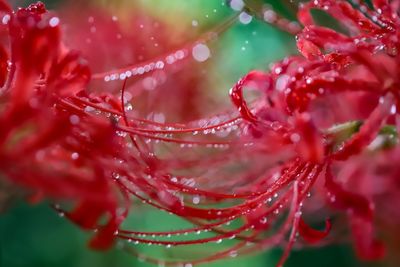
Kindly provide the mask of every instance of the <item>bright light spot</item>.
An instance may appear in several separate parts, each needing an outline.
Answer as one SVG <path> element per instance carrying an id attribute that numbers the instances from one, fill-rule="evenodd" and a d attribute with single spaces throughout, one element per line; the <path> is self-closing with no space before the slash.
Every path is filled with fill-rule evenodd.
<path id="1" fill-rule="evenodd" d="M 252 16 L 245 12 L 241 12 L 243 13 L 240 13 L 239 17 L 239 21 L 243 24 L 249 24 L 252 20 Z"/>
<path id="2" fill-rule="evenodd" d="M 194 196 L 192 200 L 193 204 L 197 205 L 198 204 L 200 203 L 200 197 L 198 196 Z"/>
<path id="3" fill-rule="evenodd" d="M 55 27 L 59 25 L 60 21 L 61 20 L 57 17 L 53 17 L 49 20 L 49 24 L 51 27 Z"/>
<path id="4" fill-rule="evenodd" d="M 71 115 L 69 118 L 71 124 L 75 125 L 79 123 L 80 122 L 80 118 L 76 115 Z"/>
<path id="5" fill-rule="evenodd" d="M 230 7 L 234 10 L 239 11 L 243 9 L 245 5 L 243 1 L 244 0 L 232 0 L 230 3 Z"/>
<path id="6" fill-rule="evenodd" d="M 297 143 L 299 142 L 301 138 L 299 134 L 295 133 L 293 133 L 290 137 L 290 138 L 293 143 Z"/>
<path id="7" fill-rule="evenodd" d="M 4 15 L 2 19 L 2 23 L 5 25 L 9 23 L 7 22 L 9 22 L 11 18 L 9 14 L 5 14 L 7 15 Z"/>
<path id="8" fill-rule="evenodd" d="M 198 44 L 194 46 L 192 50 L 192 54 L 194 59 L 199 62 L 203 62 L 207 60 L 210 56 L 211 53 L 210 50 L 207 45 L 203 44 Z"/>
<path id="9" fill-rule="evenodd" d="M 263 15 L 263 17 L 266 22 L 270 23 L 274 22 L 277 18 L 277 16 L 275 12 L 271 10 L 266 10 Z"/>
<path id="10" fill-rule="evenodd" d="M 150 91 L 155 89 L 157 85 L 157 81 L 152 77 L 146 77 L 146 78 L 142 80 L 144 81 L 142 82 L 144 89 L 145 89 Z"/>

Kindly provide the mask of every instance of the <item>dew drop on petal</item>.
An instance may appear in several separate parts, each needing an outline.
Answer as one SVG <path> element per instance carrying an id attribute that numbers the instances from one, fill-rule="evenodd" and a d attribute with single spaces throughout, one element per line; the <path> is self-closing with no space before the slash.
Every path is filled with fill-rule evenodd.
<path id="1" fill-rule="evenodd" d="M 10 22 L 11 16 L 9 14 L 5 14 L 7 15 L 4 15 L 2 19 L 2 23 L 5 25 L 8 24 L 9 20 Z"/>
<path id="2" fill-rule="evenodd" d="M 295 133 L 293 133 L 290 137 L 290 138 L 293 143 L 297 143 L 299 142 L 301 138 L 299 134 Z"/>
<path id="3" fill-rule="evenodd" d="M 392 105 L 390 111 L 391 114 L 396 114 L 397 113 L 397 109 L 396 105 Z"/>
<path id="4" fill-rule="evenodd" d="M 155 79 L 152 77 L 146 77 L 145 80 L 144 78 L 142 83 L 144 88 L 144 89 L 149 91 L 153 90 L 157 87 L 157 83 L 156 79 Z"/>
<path id="5" fill-rule="evenodd" d="M 79 123 L 80 121 L 79 117 L 76 115 L 71 115 L 69 118 L 71 124 L 75 125 Z"/>
<path id="6" fill-rule="evenodd" d="M 231 251 L 229 254 L 230 257 L 237 257 L 238 254 L 237 251 Z"/>
<path id="7" fill-rule="evenodd" d="M 61 20 L 57 17 L 52 17 L 49 21 L 49 25 L 52 27 L 57 27 L 59 25 L 60 21 Z"/>

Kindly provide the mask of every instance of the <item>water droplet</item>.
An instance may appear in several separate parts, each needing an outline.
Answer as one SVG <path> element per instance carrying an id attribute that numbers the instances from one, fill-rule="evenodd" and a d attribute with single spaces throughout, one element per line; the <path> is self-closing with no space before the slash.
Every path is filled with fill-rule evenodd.
<path id="1" fill-rule="evenodd" d="M 207 45 L 200 43 L 196 45 L 195 45 L 192 50 L 192 55 L 195 60 L 199 62 L 203 62 L 207 60 L 210 56 L 211 54 L 210 50 Z"/>
<path id="2" fill-rule="evenodd" d="M 277 17 L 276 13 L 274 11 L 270 10 L 266 10 L 263 15 L 264 20 L 269 23 L 272 23 L 276 21 Z"/>
<path id="3" fill-rule="evenodd" d="M 9 14 L 5 14 L 7 15 L 4 15 L 2 19 L 2 23 L 5 25 L 8 24 L 9 20 L 10 22 L 11 16 Z"/>
<path id="4" fill-rule="evenodd" d="M 230 6 L 233 10 L 238 11 L 242 10 L 243 9 L 245 5 L 243 1 L 244 0 L 231 0 L 230 2 Z"/>
<path id="5" fill-rule="evenodd" d="M 133 110 L 133 105 L 131 103 L 127 103 L 125 106 L 126 111 L 130 111 Z"/>
<path id="6" fill-rule="evenodd" d="M 295 133 L 293 133 L 292 135 L 291 133 L 290 139 L 293 143 L 297 143 L 299 142 L 301 138 L 299 134 Z"/>
<path id="7" fill-rule="evenodd" d="M 69 118 L 71 124 L 75 125 L 79 124 L 80 120 L 80 118 L 76 115 L 71 115 Z"/>
<path id="8" fill-rule="evenodd" d="M 61 20 L 57 17 L 52 17 L 49 21 L 50 28 L 51 27 L 57 27 L 59 25 L 60 21 Z M 4 16 L 3 19 L 4 21 Z M 4 22 L 3 23 L 4 25 Z"/>
<path id="9" fill-rule="evenodd" d="M 230 257 L 237 257 L 238 254 L 237 251 L 231 251 L 229 254 Z"/>
<path id="10" fill-rule="evenodd" d="M 391 114 L 396 114 L 397 113 L 397 109 L 396 105 L 392 105 L 390 111 Z"/>
<path id="11" fill-rule="evenodd" d="M 144 78 L 142 82 L 143 86 L 144 89 L 150 91 L 154 90 L 157 86 L 157 84 L 158 84 L 156 79 L 152 77 L 148 77 Z"/>
<path id="12" fill-rule="evenodd" d="M 241 12 L 239 16 L 239 21 L 243 24 L 249 24 L 252 20 L 253 17 L 249 14 L 246 12 Z"/>
<path id="13" fill-rule="evenodd" d="M 71 159 L 76 160 L 79 158 L 79 153 L 77 153 L 75 152 L 71 154 Z"/>
<path id="14" fill-rule="evenodd" d="M 200 203 L 200 197 L 198 196 L 194 196 L 192 200 L 193 204 L 197 204 L 196 205 Z"/>

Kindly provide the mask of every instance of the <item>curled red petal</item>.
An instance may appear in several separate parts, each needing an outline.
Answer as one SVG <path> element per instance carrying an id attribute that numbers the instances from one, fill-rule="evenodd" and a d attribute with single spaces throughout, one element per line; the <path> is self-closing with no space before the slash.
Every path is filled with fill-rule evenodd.
<path id="1" fill-rule="evenodd" d="M 330 220 L 328 218 L 325 222 L 325 227 L 324 231 L 316 230 L 311 227 L 301 218 L 300 222 L 299 223 L 299 233 L 305 241 L 309 243 L 309 244 L 313 244 L 317 243 L 328 236 L 330 232 L 332 225 Z"/>
<path id="2" fill-rule="evenodd" d="M 262 72 L 258 71 L 252 71 L 239 81 L 235 85 L 230 91 L 230 96 L 233 103 L 238 109 L 244 119 L 250 122 L 256 122 L 257 120 L 256 116 L 250 111 L 245 100 L 243 96 L 243 88 L 250 82 L 255 82 L 260 89 L 266 86 L 270 80 L 268 75 Z"/>
<path id="3" fill-rule="evenodd" d="M 106 225 L 99 228 L 95 236 L 90 240 L 89 245 L 92 248 L 98 250 L 106 250 L 113 246 L 114 243 L 116 239 L 116 235 L 120 224 L 117 218 L 113 217 Z"/>

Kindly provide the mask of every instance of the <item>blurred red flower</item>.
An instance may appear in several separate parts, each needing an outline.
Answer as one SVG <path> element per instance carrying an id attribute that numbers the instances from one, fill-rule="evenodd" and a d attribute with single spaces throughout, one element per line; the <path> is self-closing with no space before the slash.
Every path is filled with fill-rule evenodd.
<path id="1" fill-rule="evenodd" d="M 76 206 L 70 211 L 56 205 L 56 209 L 84 228 L 98 231 L 90 244 L 95 248 L 109 248 L 117 238 L 128 241 L 125 248 L 145 260 L 170 265 L 185 264 L 189 266 L 230 256 L 234 257 L 277 246 L 285 246 L 284 252 L 277 266 L 282 266 L 294 245 L 322 244 L 346 237 L 340 214 L 346 214 L 357 254 L 364 259 L 378 259 L 385 255 L 385 247 L 377 238 L 376 226 L 399 223 L 399 213 L 392 207 L 399 203 L 398 159 L 399 51 L 399 1 L 374 0 L 372 7 L 361 1 L 350 3 L 346 1 L 318 0 L 298 4 L 298 19 L 304 28 L 288 21 L 258 1 L 241 2 L 245 11 L 296 35 L 299 55 L 289 57 L 272 65 L 269 71 L 251 71 L 231 88 L 230 97 L 237 111 L 231 110 L 212 116 L 202 108 L 208 102 L 200 87 L 204 77 L 195 61 L 205 61 L 209 55 L 208 42 L 231 25 L 234 19 L 229 20 L 194 42 L 178 46 L 168 38 L 169 27 L 158 22 L 156 27 L 150 17 L 134 16 L 134 26 L 146 20 L 154 27 L 151 31 L 163 46 L 135 53 L 146 46 L 147 37 L 115 35 L 121 31 L 113 16 L 98 10 L 90 11 L 89 28 L 97 34 L 86 40 L 81 20 L 69 26 L 70 37 L 60 38 L 60 19 L 38 3 L 14 12 L 4 2 L 0 1 L 0 10 L 3 14 L 2 43 L 0 57 L 0 82 L 3 87 L 0 94 L 0 171 L 4 177 L 33 191 L 36 197 L 50 197 L 57 200 L 70 199 Z M 136 202 L 133 197 L 149 205 L 186 219 L 194 224 L 192 228 L 161 232 L 144 232 L 121 229 L 120 225 Z M 220 243 L 226 239 L 236 239 L 234 246 L 215 252 L 211 251 L 202 257 L 163 261 L 140 254 L 132 244 L 151 244 L 172 247 L 196 245 L 213 242 Z M 312 9 L 321 9 L 340 23 L 337 30 L 319 25 L 311 14 Z M 243 91 L 246 87 L 256 89 L 263 94 L 250 104 L 246 102 Z M 311 228 L 306 222 L 318 223 L 330 217 L 322 231 Z M 76 52 L 66 47 L 81 48 L 89 64 Z M 73 7 L 63 12 L 66 19 L 77 11 Z M 180 240 L 169 238 L 182 234 L 193 238 Z M 119 63 L 128 67 L 108 71 L 103 68 L 113 68 Z M 118 81 L 123 82 L 121 92 L 112 86 Z M 101 56 L 92 46 L 101 42 Z M 116 37 L 111 45 L 104 45 L 109 39 Z M 139 104 L 131 106 L 132 98 Z M 90 68 L 99 73 L 91 75 Z M 211 231 L 212 235 L 201 235 Z"/>

